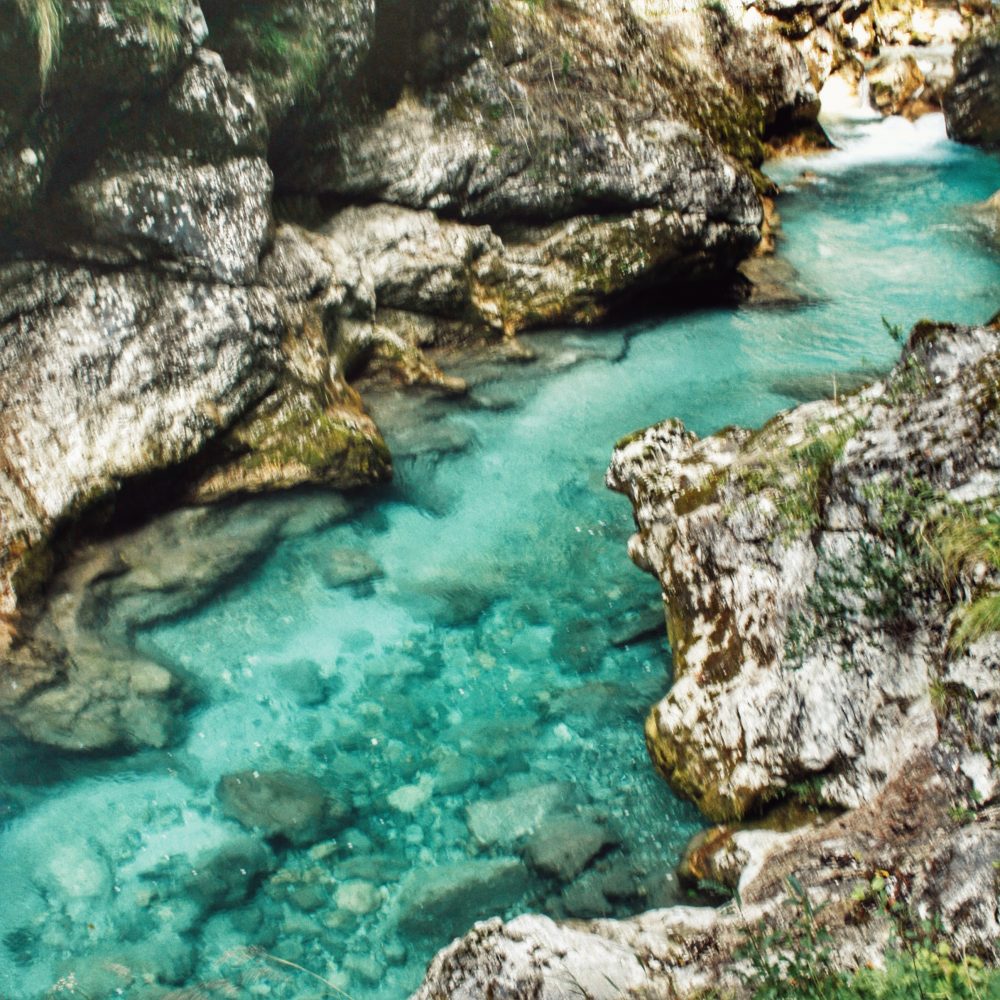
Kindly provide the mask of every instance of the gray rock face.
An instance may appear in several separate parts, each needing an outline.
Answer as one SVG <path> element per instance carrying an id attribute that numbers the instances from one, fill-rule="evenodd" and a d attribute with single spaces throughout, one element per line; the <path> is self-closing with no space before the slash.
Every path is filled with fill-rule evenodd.
<path id="1" fill-rule="evenodd" d="M 88 227 L 89 237 L 99 242 L 92 256 L 117 264 L 163 256 L 169 263 L 194 274 L 205 273 L 222 282 L 240 283 L 252 280 L 256 275 L 258 259 L 270 226 L 271 173 L 263 159 L 245 157 L 218 164 L 191 166 L 182 158 L 163 158 L 154 165 L 145 164 L 130 170 L 110 172 L 74 186 L 69 195 L 71 208 Z"/>
<path id="2" fill-rule="evenodd" d="M 651 429 L 616 451 L 608 482 L 631 497 L 639 530 L 629 545 L 634 561 L 657 575 L 665 588 L 676 684 L 647 720 L 647 742 L 656 765 L 712 817 L 737 817 L 780 788 L 816 775 L 826 800 L 850 808 L 870 799 L 920 749 L 933 745 L 938 737 L 930 685 L 940 682 L 956 655 L 946 644 L 957 615 L 948 589 L 925 568 L 922 550 L 907 548 L 906 532 L 932 531 L 941 510 L 968 517 L 968 502 L 994 503 L 1000 483 L 1000 441 L 989 386 L 995 384 L 1000 344 L 996 329 L 925 328 L 918 331 L 894 376 L 843 403 L 817 402 L 779 416 L 757 435 L 740 429 L 700 441 L 673 421 Z M 925 498 L 904 508 L 903 498 L 916 489 Z M 937 430 L 946 419 L 950 431 L 944 439 Z"/>
<path id="3" fill-rule="evenodd" d="M 282 327 L 276 300 L 270 292 L 133 274 L 95 275 L 83 269 L 59 269 L 38 263 L 9 266 L 0 348 L 0 395 L 6 405 L 0 447 L 5 462 L 0 477 L 0 516 L 5 547 L 0 565 L 0 609 L 11 612 L 16 604 L 15 583 L 9 574 L 16 569 L 17 551 L 35 545 L 94 496 L 113 491 L 122 479 L 188 459 L 276 381 Z"/>
<path id="4" fill-rule="evenodd" d="M 956 52 L 954 80 L 945 95 L 944 106 L 948 135 L 958 141 L 994 148 L 1000 145 L 1000 27 L 994 26 L 964 43 Z"/>

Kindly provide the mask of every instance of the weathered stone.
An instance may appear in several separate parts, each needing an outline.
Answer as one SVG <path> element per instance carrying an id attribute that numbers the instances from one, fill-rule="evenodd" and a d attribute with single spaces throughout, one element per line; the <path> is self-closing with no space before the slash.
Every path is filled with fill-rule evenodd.
<path id="1" fill-rule="evenodd" d="M 946 597 L 916 571 L 920 563 L 898 564 L 892 590 L 871 564 L 885 545 L 884 507 L 914 472 L 941 496 L 984 491 L 999 463 L 988 395 L 997 367 L 997 330 L 919 327 L 902 364 L 888 381 L 841 402 L 818 402 L 779 416 L 756 435 L 734 430 L 700 441 L 672 422 L 658 426 L 617 450 L 608 482 L 632 497 L 640 530 L 629 545 L 635 561 L 657 573 L 669 600 L 669 625 L 675 672 L 675 687 L 648 717 L 647 739 L 655 764 L 714 818 L 738 817 L 778 789 L 813 775 L 822 775 L 824 798 L 849 808 L 867 800 L 917 751 L 938 739 L 929 686 L 948 660 L 940 651 L 951 611 Z M 817 439 L 835 443 L 821 471 L 774 459 Z M 838 609 L 830 620 L 817 620 L 816 587 Z M 945 412 L 951 429 L 945 439 L 935 431 Z M 802 476 L 825 475 L 821 489 Z M 754 489 L 753 468 L 766 484 Z"/>
<path id="2" fill-rule="evenodd" d="M 271 172 L 262 158 L 241 157 L 216 165 L 191 165 L 182 157 L 165 157 L 154 166 L 145 163 L 128 170 L 107 170 L 74 186 L 68 194 L 69 206 L 86 228 L 87 256 L 118 265 L 160 257 L 186 273 L 207 273 L 222 282 L 245 283 L 256 277 L 258 259 L 270 226 Z"/>
<path id="3" fill-rule="evenodd" d="M 529 864 L 543 874 L 568 882 L 577 876 L 600 851 L 618 842 L 617 838 L 607 825 L 586 814 L 578 815 L 569 814 L 549 817 L 544 820 L 526 842 L 523 854 Z"/>
<path id="4" fill-rule="evenodd" d="M 398 924 L 407 933 L 440 938 L 459 933 L 477 919 L 512 905 L 526 892 L 531 883 L 530 873 L 519 859 L 502 857 L 451 863 L 413 871 L 402 883 L 398 901 Z"/>
<path id="5" fill-rule="evenodd" d="M 571 785 L 553 782 L 522 789 L 500 799 L 476 801 L 467 807 L 467 819 L 470 832 L 478 844 L 487 847 L 509 848 L 522 838 L 534 833 L 545 820 L 553 814 L 565 810 L 575 804 L 576 792 Z"/>

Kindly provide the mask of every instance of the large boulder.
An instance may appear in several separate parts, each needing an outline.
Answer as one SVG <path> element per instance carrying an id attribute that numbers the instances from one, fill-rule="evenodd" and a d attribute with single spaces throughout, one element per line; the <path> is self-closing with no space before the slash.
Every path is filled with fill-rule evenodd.
<path id="1" fill-rule="evenodd" d="M 996 501 L 1000 458 L 995 389 L 1000 368 L 1000 327 L 969 328 L 919 326 L 893 375 L 845 401 L 821 401 L 778 416 L 757 433 L 736 428 L 700 441 L 676 422 L 663 423 L 618 446 L 608 482 L 633 500 L 639 530 L 629 544 L 633 560 L 660 578 L 668 604 L 668 625 L 674 659 L 674 687 L 649 715 L 646 731 L 651 756 L 662 773 L 710 816 L 722 819 L 744 816 L 803 782 L 813 782 L 826 802 L 849 808 L 871 799 L 918 752 L 939 740 L 934 693 L 961 664 L 991 656 L 997 637 L 984 637 L 969 649 L 955 638 L 961 611 L 955 605 L 953 584 L 932 569 L 941 560 L 930 542 L 951 525 L 970 523 Z M 969 730 L 984 747 L 997 740 L 994 693 L 970 708 Z M 991 570 L 972 561 L 951 571 L 970 574 L 967 593 L 981 593 Z M 950 433 L 938 432 L 946 418 Z"/>
<path id="2" fill-rule="evenodd" d="M 1000 741 L 1000 634 L 977 622 L 968 602 L 995 602 L 1000 583 L 995 514 L 1000 480 L 1000 325 L 969 327 L 918 325 L 892 375 L 849 399 L 811 403 L 779 416 L 757 432 L 733 428 L 699 440 L 673 420 L 635 435 L 616 448 L 608 481 L 632 500 L 638 529 L 629 546 L 632 557 L 663 584 L 674 663 L 674 687 L 649 716 L 649 750 L 661 772 L 712 816 L 730 817 L 783 802 L 783 808 L 755 824 L 728 822 L 700 838 L 687 858 L 688 874 L 728 885 L 739 905 L 671 906 L 628 919 L 557 922 L 534 914 L 480 923 L 437 955 L 413 1000 L 527 995 L 555 1000 L 580 991 L 594 997 L 748 995 L 755 980 L 746 949 L 763 940 L 798 941 L 795 925 L 821 935 L 831 970 L 881 965 L 901 929 L 932 921 L 938 953 L 977 955 L 989 965 L 1000 960 L 995 861 L 1000 844 L 1000 774 L 990 749 Z M 528 858 L 538 860 L 538 847 L 530 840 Z"/>

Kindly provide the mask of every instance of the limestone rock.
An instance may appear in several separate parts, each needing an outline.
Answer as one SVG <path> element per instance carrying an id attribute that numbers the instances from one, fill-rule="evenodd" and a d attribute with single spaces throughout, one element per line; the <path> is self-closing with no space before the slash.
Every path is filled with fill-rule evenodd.
<path id="1" fill-rule="evenodd" d="M 99 497 L 113 493 L 123 479 L 187 459 L 275 381 L 281 324 L 275 299 L 268 292 L 126 273 L 96 276 L 81 270 L 47 269 L 47 301 L 16 302 L 24 283 L 40 273 L 41 265 L 9 265 L 5 276 L 11 284 L 3 301 L 7 333 L 0 348 L 0 392 L 6 403 L 0 446 L 8 472 L 0 473 L 0 504 L 5 548 L 0 559 L 0 608 L 13 609 L 17 585 L 12 578 L 26 551 L 47 536 L 55 526 Z"/>
<path id="2" fill-rule="evenodd" d="M 306 846 L 328 837 L 345 823 L 350 813 L 350 806 L 333 795 L 330 791 L 311 776 L 281 771 L 267 772 L 244 771 L 221 778 L 216 791 L 224 812 L 249 828 L 260 830 L 267 837 L 280 837 L 295 845 Z"/>
<path id="3" fill-rule="evenodd" d="M 940 636 L 950 612 L 947 602 L 905 561 L 887 579 L 877 570 L 886 544 L 883 509 L 916 468 L 926 488 L 943 496 L 974 488 L 996 461 L 990 418 L 975 401 L 996 367 L 997 331 L 947 328 L 919 330 L 896 375 L 842 404 L 818 402 L 777 417 L 758 435 L 736 430 L 700 442 L 675 423 L 662 424 L 617 450 L 608 482 L 632 496 L 640 531 L 629 544 L 635 560 L 659 574 L 669 605 L 668 621 L 675 661 L 675 687 L 648 718 L 647 738 L 655 763 L 714 817 L 741 815 L 771 789 L 822 774 L 827 800 L 851 807 L 867 799 L 902 766 L 910 753 L 937 740 L 928 684 L 944 667 Z M 820 466 L 774 460 L 774 454 L 804 455 L 811 446 Z M 942 441 L 931 430 L 945 410 L 953 431 Z M 916 386 L 902 372 L 927 372 Z"/>
<path id="4" fill-rule="evenodd" d="M 270 226 L 271 173 L 263 159 L 243 157 L 223 163 L 191 166 L 182 158 L 165 158 L 154 166 L 147 164 L 97 175 L 72 187 L 69 196 L 70 207 L 86 227 L 87 239 L 99 246 L 86 254 L 107 263 L 119 264 L 160 256 L 192 273 L 207 272 L 220 281 L 238 283 L 254 279 L 258 259 Z"/>

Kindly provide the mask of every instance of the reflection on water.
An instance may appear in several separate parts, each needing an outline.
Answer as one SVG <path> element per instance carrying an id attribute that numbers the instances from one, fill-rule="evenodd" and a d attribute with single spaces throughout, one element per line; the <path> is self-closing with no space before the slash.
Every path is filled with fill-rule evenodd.
<path id="1" fill-rule="evenodd" d="M 528 338 L 540 359 L 526 368 L 467 367 L 472 402 L 372 400 L 398 460 L 395 486 L 356 512 L 319 494 L 255 503 L 187 525 L 188 563 L 165 528 L 144 538 L 154 563 L 226 568 L 227 589 L 159 597 L 125 578 L 102 589 L 101 627 L 181 676 L 191 705 L 175 745 L 123 759 L 74 761 L 9 741 L 0 745 L 0 885 L 0 996 L 29 1000 L 72 973 L 82 995 L 162 998 L 200 983 L 200 997 L 256 995 L 299 1000 L 330 994 L 306 969 L 360 1000 L 396 1000 L 416 985 L 431 954 L 479 917 L 536 908 L 557 916 L 621 914 L 677 899 L 672 867 L 700 819 L 653 775 L 642 746 L 642 716 L 668 683 L 657 586 L 627 563 L 628 505 L 604 490 L 603 471 L 617 437 L 673 414 L 701 433 L 731 422 L 759 423 L 781 407 L 854 384 L 890 362 L 898 348 L 885 334 L 880 317 L 905 326 L 925 315 L 973 322 L 995 312 L 1000 265 L 964 222 L 963 207 L 1000 187 L 997 160 L 944 143 L 939 121 L 845 124 L 845 151 L 773 167 L 789 192 L 782 202 L 782 248 L 815 302 L 795 309 L 709 311 L 602 333 L 569 332 Z M 242 524 L 249 552 L 237 553 Z M 797 182 L 805 165 L 818 176 Z"/>

